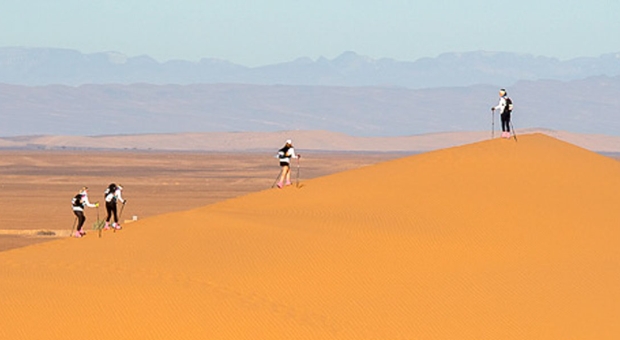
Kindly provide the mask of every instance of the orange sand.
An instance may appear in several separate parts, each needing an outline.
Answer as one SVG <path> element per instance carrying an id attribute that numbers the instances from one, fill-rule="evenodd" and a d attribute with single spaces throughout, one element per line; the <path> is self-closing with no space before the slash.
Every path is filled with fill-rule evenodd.
<path id="1" fill-rule="evenodd" d="M 620 162 L 539 134 L 520 136 L 519 141 L 498 139 L 404 158 L 303 182 L 303 187 L 267 190 L 189 211 L 158 216 L 127 225 L 123 232 L 49 242 L 0 253 L 0 339 L 616 339 L 620 337 L 620 196 Z"/>

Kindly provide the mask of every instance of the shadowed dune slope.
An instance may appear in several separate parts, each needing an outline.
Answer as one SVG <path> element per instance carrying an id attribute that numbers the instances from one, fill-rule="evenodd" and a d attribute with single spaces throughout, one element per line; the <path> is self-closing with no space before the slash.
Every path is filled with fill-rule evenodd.
<path id="1" fill-rule="evenodd" d="M 66 239 L 0 253 L 0 289 L 3 293 L 0 314 L 0 339 L 494 339 L 617 339 L 620 335 L 620 195 L 620 163 L 541 134 L 521 135 L 518 142 L 498 139 L 404 158 L 303 182 L 301 188 L 272 189 L 185 212 L 163 215 L 132 223 L 118 233 L 105 232 L 100 239 L 93 233 L 82 239 Z"/>

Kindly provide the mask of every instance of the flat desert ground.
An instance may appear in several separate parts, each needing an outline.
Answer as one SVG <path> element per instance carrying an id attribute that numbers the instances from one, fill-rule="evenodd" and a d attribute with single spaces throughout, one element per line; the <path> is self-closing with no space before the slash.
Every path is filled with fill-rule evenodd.
<path id="1" fill-rule="evenodd" d="M 344 170 L 341 156 L 320 164 L 332 164 L 324 177 L 308 163 L 308 179 L 286 189 L 269 189 L 275 175 L 273 161 L 248 162 L 250 158 L 221 156 L 222 172 L 212 176 L 190 155 L 156 157 L 136 155 L 130 167 L 115 154 L 102 164 L 91 164 L 92 158 L 60 154 L 62 172 L 55 174 L 35 156 L 19 175 L 6 173 L 11 166 L 5 164 L 3 178 L 20 178 L 21 188 L 9 188 L 14 196 L 3 196 L 3 215 L 10 212 L 14 221 L 24 214 L 40 216 L 40 208 L 63 228 L 72 221 L 67 201 L 82 184 L 100 190 L 111 180 L 127 185 L 127 215 L 146 216 L 116 232 L 78 239 L 66 237 L 0 252 L 0 289 L 3 293 L 0 314 L 0 339 L 616 339 L 620 337 L 620 162 L 542 134 L 521 135 L 518 141 L 496 139 L 383 161 L 366 158 Z M 239 184 L 216 197 L 202 198 L 209 189 L 218 187 L 211 179 Z M 186 177 L 174 181 L 170 162 L 185 170 Z M 164 204 L 162 200 L 173 187 L 182 188 Z M 75 166 L 83 170 L 77 182 L 70 171 Z M 239 177 L 233 173 L 247 166 Z M 247 176 L 250 170 L 263 175 Z M 39 174 L 39 165 L 49 169 Z M 37 187 L 52 187 L 43 193 Z"/>

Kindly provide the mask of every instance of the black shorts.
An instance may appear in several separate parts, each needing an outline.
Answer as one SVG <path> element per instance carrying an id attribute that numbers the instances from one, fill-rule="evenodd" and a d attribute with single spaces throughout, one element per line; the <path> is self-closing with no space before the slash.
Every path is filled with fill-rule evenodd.
<path id="1" fill-rule="evenodd" d="M 281 167 L 288 166 L 290 167 L 290 163 L 286 162 L 282 162 L 281 160 L 280 165 Z"/>

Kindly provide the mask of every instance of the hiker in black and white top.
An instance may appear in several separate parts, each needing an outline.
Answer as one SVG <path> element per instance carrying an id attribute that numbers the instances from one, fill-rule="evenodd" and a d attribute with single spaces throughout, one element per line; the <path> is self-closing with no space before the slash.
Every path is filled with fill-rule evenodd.
<path id="1" fill-rule="evenodd" d="M 88 199 L 88 187 L 83 187 L 76 196 L 72 199 L 72 203 L 73 211 L 76 216 L 78 220 L 77 228 L 73 236 L 78 238 L 84 236 L 86 233 L 82 229 L 85 222 L 86 218 L 84 214 L 84 210 L 85 206 L 93 208 L 100 206 L 98 202 L 91 204 Z"/>
<path id="2" fill-rule="evenodd" d="M 511 114 L 513 105 L 512 104 L 512 100 L 509 98 L 505 89 L 501 89 L 499 92 L 500 99 L 498 105 L 491 108 L 492 111 L 498 110 L 500 116 L 502 127 L 502 133 L 501 138 L 511 138 L 510 130 L 510 126 Z"/>
<path id="3" fill-rule="evenodd" d="M 279 160 L 281 168 L 281 174 L 279 180 L 277 184 L 278 188 L 282 188 L 284 184 L 285 185 L 291 185 L 290 178 L 291 171 L 290 170 L 290 162 L 291 158 L 300 158 L 302 155 L 296 155 L 291 141 L 290 139 L 285 141 L 285 145 L 278 152 L 277 156 Z M 282 183 L 286 180 L 285 184 Z"/>
<path id="4" fill-rule="evenodd" d="M 121 184 L 117 185 L 112 182 L 104 192 L 104 196 L 106 204 L 107 217 L 106 220 L 104 230 L 109 230 L 110 228 L 109 223 L 113 212 L 114 222 L 111 227 L 118 230 L 122 227 L 118 224 L 117 205 L 117 201 L 119 201 L 124 205 L 127 201 L 121 197 L 122 188 Z"/>

